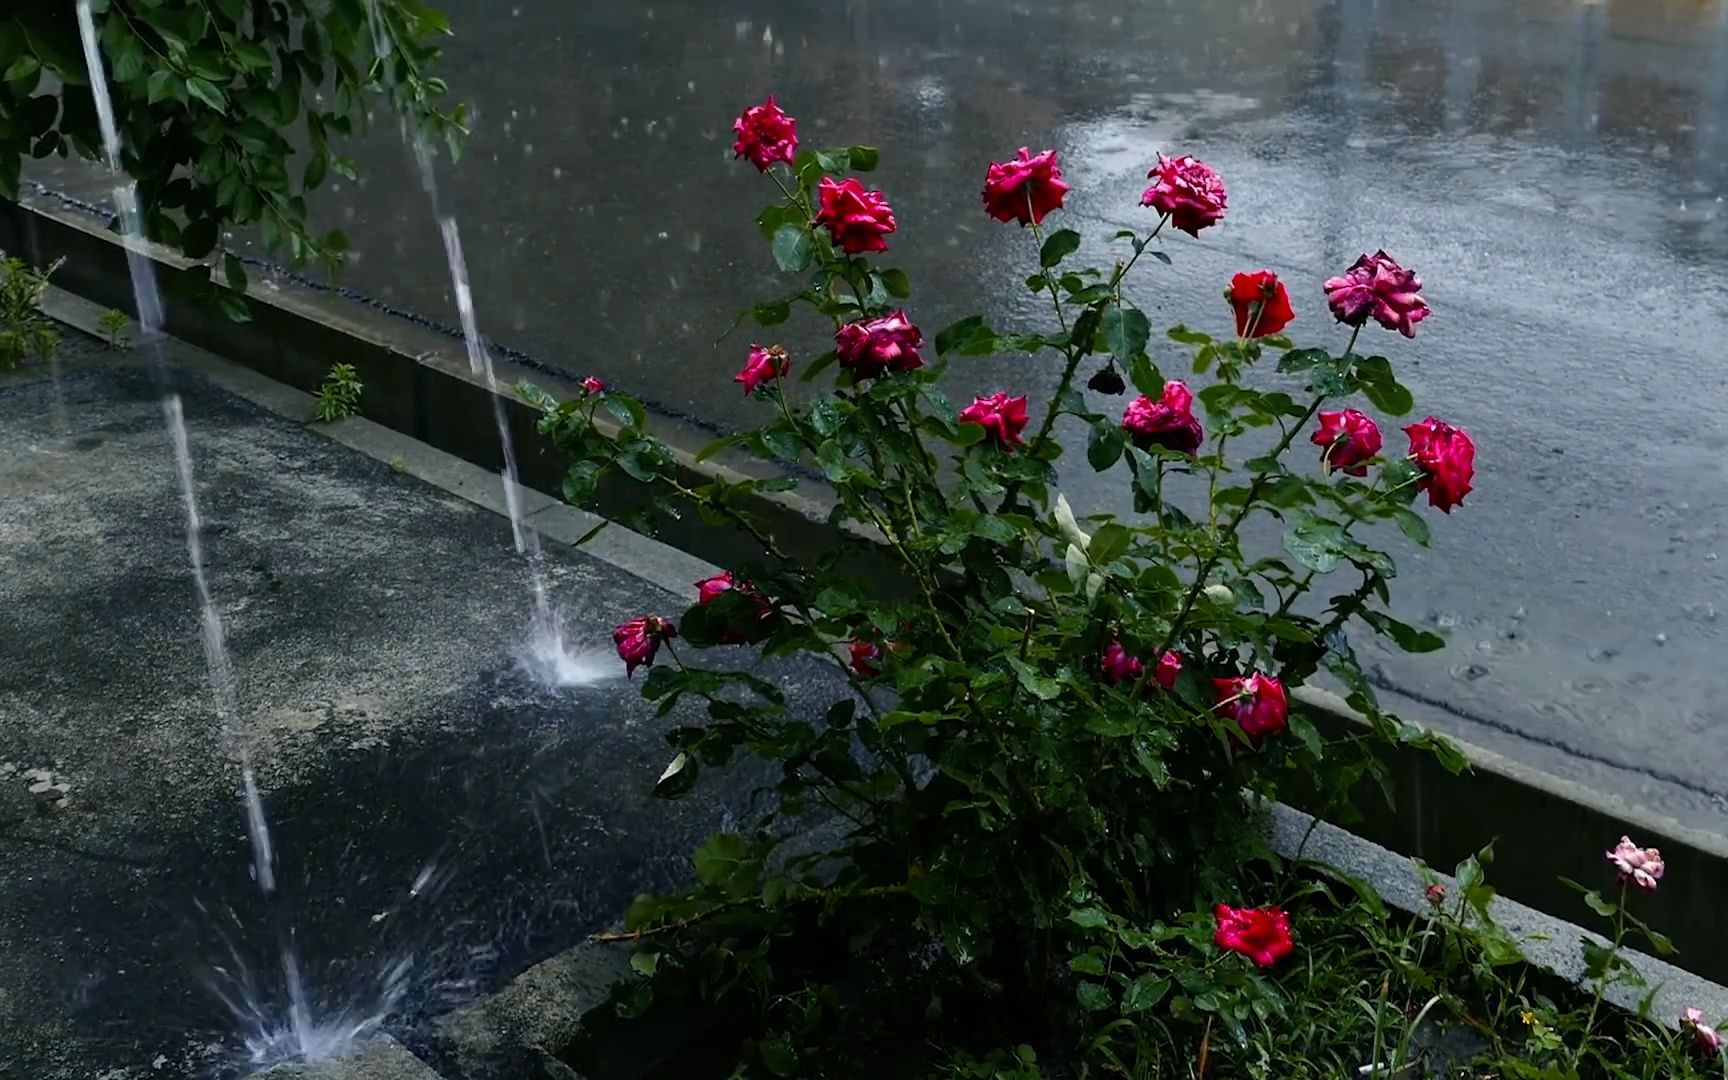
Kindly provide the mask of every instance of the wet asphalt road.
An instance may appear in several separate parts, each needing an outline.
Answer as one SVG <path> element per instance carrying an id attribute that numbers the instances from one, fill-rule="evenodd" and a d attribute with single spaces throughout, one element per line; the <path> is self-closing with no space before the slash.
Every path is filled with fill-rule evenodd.
<path id="1" fill-rule="evenodd" d="M 1364 251 L 1383 246 L 1422 274 L 1435 312 L 1414 343 L 1372 329 L 1368 344 L 1390 356 L 1427 411 L 1469 428 L 1479 445 L 1477 489 L 1462 510 L 1435 524 L 1433 551 L 1401 557 L 1397 610 L 1446 634 L 1447 649 L 1421 658 L 1370 653 L 1387 682 L 1430 704 L 1411 714 L 1506 753 L 1706 827 L 1728 829 L 1722 620 L 1728 493 L 1721 406 L 1728 401 L 1728 0 L 1106 0 L 1046 4 L 945 0 L 743 0 L 604 5 L 552 0 L 445 0 L 456 29 L 446 75 L 478 112 L 468 153 L 443 181 L 462 218 L 482 327 L 497 340 L 598 375 L 669 409 L 730 429 L 760 416 L 731 383 L 745 341 L 712 344 L 739 308 L 783 289 L 750 220 L 773 190 L 729 155 L 731 117 L 772 90 L 799 119 L 806 144 L 869 142 L 884 150 L 879 183 L 901 220 L 890 257 L 914 276 L 913 317 L 929 331 L 980 308 L 1003 326 L 1034 328 L 1045 312 L 1021 285 L 1032 257 L 1030 236 L 986 219 L 976 201 L 985 164 L 1023 144 L 1056 147 L 1074 189 L 1062 220 L 1098 239 L 1150 220 L 1135 204 L 1155 151 L 1196 153 L 1221 171 L 1231 191 L 1229 218 L 1198 241 L 1170 239 L 1174 266 L 1138 274 L 1130 291 L 1160 325 L 1229 326 L 1218 296 L 1232 271 L 1271 267 L 1293 286 L 1298 339 L 1341 346 L 1317 285 Z M 360 256 L 344 281 L 411 310 L 455 323 L 439 238 L 391 123 L 356 154 L 369 177 L 327 193 L 322 220 L 348 229 Z M 1048 358 L 961 362 L 953 388 L 1048 393 L 1059 374 Z M 1078 461 L 1065 485 L 1076 504 L 1114 508 L 1127 500 Z M 810 356 L 820 338 L 789 333 L 786 343 Z"/>

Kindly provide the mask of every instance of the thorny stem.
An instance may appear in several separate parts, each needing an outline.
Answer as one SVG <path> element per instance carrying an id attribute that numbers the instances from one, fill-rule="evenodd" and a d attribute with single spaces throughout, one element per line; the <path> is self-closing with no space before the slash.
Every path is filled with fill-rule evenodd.
<path id="1" fill-rule="evenodd" d="M 1621 948 L 1624 937 L 1626 920 L 1625 909 L 1629 883 L 1622 879 L 1620 890 L 1619 902 L 1616 907 L 1614 926 L 1615 930 L 1613 942 L 1601 974 L 1597 979 L 1595 994 L 1571 1062 L 1571 1072 L 1575 1075 L 1589 1043 L 1594 1022 L 1610 981 L 1609 977 L 1614 969 L 1614 962 Z"/>

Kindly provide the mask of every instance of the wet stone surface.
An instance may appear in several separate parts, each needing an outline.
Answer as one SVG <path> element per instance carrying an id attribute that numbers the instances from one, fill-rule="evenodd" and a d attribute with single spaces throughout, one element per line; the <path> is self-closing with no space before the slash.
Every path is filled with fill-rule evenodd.
<path id="1" fill-rule="evenodd" d="M 154 386 L 139 369 L 88 370 L 85 345 L 74 342 L 62 386 L 71 432 L 56 430 L 53 384 L 44 378 L 0 381 L 0 424 L 11 446 L 0 472 L 0 956 L 0 1075 L 43 1080 L 136 1080 L 229 1074 L 246 1068 L 245 1037 L 258 1033 L 221 1001 L 242 1005 L 247 980 L 269 1026 L 286 1025 L 283 947 L 297 954 L 317 1022 L 364 1021 L 392 979 L 403 991 L 385 1028 L 412 1046 L 431 1016 L 470 999 L 617 918 L 634 894 L 681 881 L 698 838 L 747 805 L 715 784 L 676 804 L 646 796 L 669 757 L 658 722 L 622 679 L 587 688 L 546 689 L 517 663 L 527 630 L 528 584 L 505 521 L 198 381 L 180 378 L 202 505 L 211 587 L 227 624 L 242 713 L 240 736 L 254 756 L 274 839 L 279 902 L 266 905 L 253 879 L 234 752 L 218 730 L 208 694 L 173 464 Z M 571 638 L 592 645 L 616 622 L 644 610 L 678 612 L 685 602 L 586 557 L 552 552 L 548 565 Z M 807 682 L 797 667 L 768 671 L 796 701 Z M 46 807 L 32 789 L 43 777 L 68 789 Z M 753 785 L 743 767 L 727 780 L 735 793 Z"/>

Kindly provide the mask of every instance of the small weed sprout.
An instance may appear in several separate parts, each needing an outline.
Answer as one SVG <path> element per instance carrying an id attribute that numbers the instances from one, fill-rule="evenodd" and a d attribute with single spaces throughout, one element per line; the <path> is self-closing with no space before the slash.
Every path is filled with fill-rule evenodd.
<path id="1" fill-rule="evenodd" d="M 64 260 L 58 260 L 43 270 L 37 270 L 16 258 L 0 257 L 0 371 L 15 369 L 31 358 L 48 358 L 56 354 L 60 344 L 60 334 L 51 321 L 41 312 L 41 304 L 50 278 Z"/>
<path id="2" fill-rule="evenodd" d="M 352 365 L 344 363 L 336 363 L 331 366 L 319 390 L 312 418 L 313 422 L 326 423 L 346 418 L 358 414 L 363 385 Z"/>
<path id="3" fill-rule="evenodd" d="M 103 340 L 112 351 L 123 351 L 129 347 L 131 343 L 128 327 L 128 316 L 118 309 L 110 308 L 102 313 L 98 319 L 98 324 Z"/>

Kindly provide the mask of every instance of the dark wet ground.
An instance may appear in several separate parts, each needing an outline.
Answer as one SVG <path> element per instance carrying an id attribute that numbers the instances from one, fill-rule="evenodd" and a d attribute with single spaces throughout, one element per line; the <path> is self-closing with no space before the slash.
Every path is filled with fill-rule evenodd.
<path id="1" fill-rule="evenodd" d="M 1031 239 L 982 215 L 977 194 L 985 164 L 1024 143 L 1058 148 L 1074 189 L 1063 221 L 1100 236 L 1149 221 L 1135 203 L 1155 151 L 1193 152 L 1217 166 L 1231 187 L 1230 217 L 1198 242 L 1172 238 L 1173 268 L 1152 267 L 1131 289 L 1156 322 L 1227 326 L 1217 295 L 1233 271 L 1269 266 L 1293 284 L 1299 339 L 1341 346 L 1317 286 L 1362 251 L 1384 246 L 1423 274 L 1436 313 L 1413 343 L 1376 331 L 1369 341 L 1399 364 L 1421 407 L 1469 428 L 1480 446 L 1478 487 L 1462 511 L 1436 522 L 1434 551 L 1402 558 L 1398 609 L 1447 635 L 1448 648 L 1426 657 L 1377 656 L 1384 681 L 1430 703 L 1421 717 L 1533 763 L 1710 828 L 1728 829 L 1722 623 L 1728 492 L 1722 459 L 1728 293 L 1728 0 L 1127 0 L 1011 5 L 980 0 L 583 4 L 554 0 L 446 0 L 456 30 L 446 74 L 479 114 L 468 154 L 443 182 L 461 215 L 482 327 L 500 341 L 574 366 L 725 429 L 759 417 L 732 382 L 744 341 L 712 346 L 737 309 L 779 288 L 751 219 L 771 189 L 729 155 L 731 116 L 772 90 L 797 117 L 806 142 L 870 142 L 884 149 L 879 182 L 901 219 L 891 258 L 914 275 L 913 318 L 931 330 L 980 306 L 1004 325 L 1035 326 L 1043 308 L 1023 290 Z M 322 218 L 351 232 L 360 256 L 344 280 L 406 308 L 455 322 L 438 236 L 390 122 L 357 153 L 370 178 L 329 191 Z M 956 390 L 1048 391 L 1057 377 L 1050 361 L 975 361 L 954 374 Z M 1102 508 L 1127 501 L 1081 466 L 1066 484 L 1075 503 Z M 790 334 L 787 342 L 808 356 L 817 339 Z"/>
<path id="2" fill-rule="evenodd" d="M 290 930 L 318 1021 L 350 1008 L 357 1021 L 378 1005 L 386 968 L 410 960 L 389 1029 L 414 1044 L 421 1020 L 495 987 L 527 966 L 616 921 L 633 896 L 683 881 L 694 844 L 747 805 L 748 766 L 676 803 L 648 796 L 672 751 L 636 688 L 618 678 L 589 689 L 545 689 L 519 669 L 529 594 L 507 521 L 190 377 L 180 379 L 204 508 L 211 586 L 227 626 L 243 715 L 238 738 L 256 760 L 276 852 L 279 899 L 267 905 L 252 877 L 233 747 L 218 729 L 207 688 L 176 484 L 155 389 L 141 371 L 79 371 L 98 351 L 80 340 L 69 348 L 65 405 L 80 431 L 63 436 L 47 380 L 0 382 L 0 424 L 13 448 L 0 468 L 0 980 L 0 1077 L 34 1080 L 165 1080 L 226 1074 L 243 1063 L 244 1025 L 219 1002 L 249 970 L 268 1018 L 280 1025 L 287 1010 L 280 950 Z M 682 601 L 600 562 L 554 551 L 548 567 L 574 637 L 588 643 L 639 610 L 681 610 Z M 69 788 L 64 801 L 39 804 L 22 772 L 45 768 Z M 795 668 L 775 669 L 796 697 Z"/>

